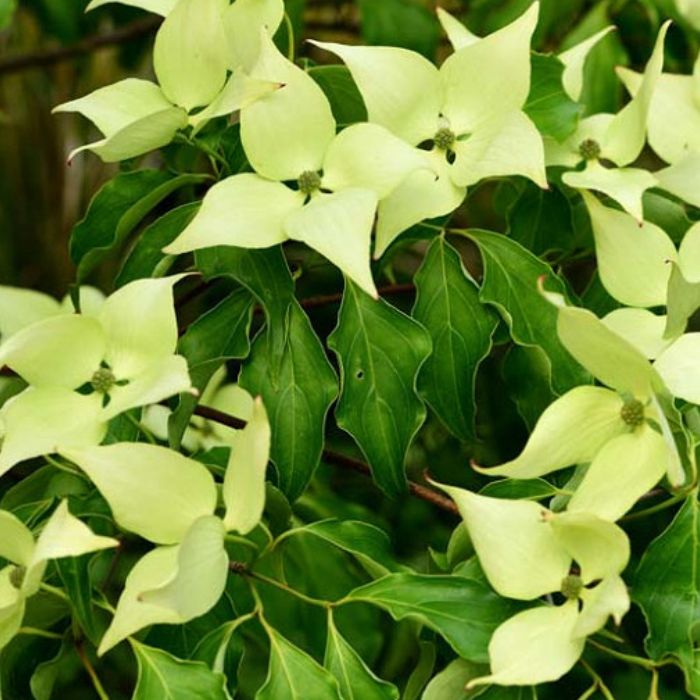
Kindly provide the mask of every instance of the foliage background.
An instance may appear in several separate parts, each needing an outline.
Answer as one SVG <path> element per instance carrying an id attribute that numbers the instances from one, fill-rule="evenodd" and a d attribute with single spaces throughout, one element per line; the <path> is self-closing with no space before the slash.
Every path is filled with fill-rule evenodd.
<path id="1" fill-rule="evenodd" d="M 136 10 L 112 4 L 93 14 L 83 15 L 85 0 L 21 0 L 11 20 L 0 33 L 0 283 L 30 287 L 61 297 L 76 274 L 68 255 L 69 234 L 97 189 L 118 170 L 87 154 L 66 167 L 65 154 L 94 135 L 88 122 L 73 116 L 51 116 L 51 107 L 127 76 L 150 76 L 150 48 L 157 21 Z M 566 48 L 594 30 L 612 23 L 619 29 L 594 50 L 588 71 L 603 77 L 587 83 L 582 100 L 591 112 L 619 110 L 624 95 L 613 71 L 617 64 L 642 70 L 658 31 L 664 3 L 650 0 L 543 0 L 540 25 L 533 44 L 537 51 L 551 52 Z M 437 569 L 428 551 L 444 552 L 457 519 L 410 495 L 389 501 L 361 475 L 324 465 L 311 489 L 295 505 L 295 514 L 309 521 L 325 517 L 358 518 L 378 525 L 389 532 L 397 557 L 429 572 Z M 300 54 L 314 61 L 330 60 L 304 46 L 306 35 L 321 40 L 407 46 L 435 60 L 448 51 L 433 13 L 436 3 L 425 0 L 359 0 L 355 2 L 286 0 Z M 425 468 L 440 480 L 467 485 L 473 477 L 466 468 L 470 457 L 485 463 L 501 462 L 518 453 L 527 435 L 526 425 L 505 391 L 498 348 L 480 370 L 478 388 L 480 442 L 464 445 L 451 438 L 434 417 L 422 431 L 409 456 L 409 477 L 418 478 Z M 393 624 L 386 616 L 363 606 L 351 608 L 352 642 L 379 674 L 403 686 L 405 700 L 417 697 L 425 679 L 443 664 L 441 642 L 436 637 L 437 648 L 418 640 L 412 623 Z M 302 538 L 294 544 L 293 569 L 286 574 L 313 596 L 315 582 L 331 579 L 341 592 L 358 583 L 358 573 L 348 569 L 346 581 L 338 579 L 337 551 Z M 439 5 L 461 17 L 472 31 L 482 36 L 506 24 L 522 13 L 531 0 L 446 0 Z M 320 611 L 292 604 L 282 595 L 269 618 L 295 642 L 315 652 L 322 648 L 324 623 Z M 468 217 L 455 224 L 506 232 L 514 193 L 485 184 L 470 194 Z M 648 691 L 648 677 L 642 672 L 601 660 L 598 666 L 619 700 L 637 700 Z M 690 72 L 698 47 L 697 36 L 673 25 L 667 44 L 666 72 Z M 548 249 L 552 240 L 539 251 L 584 289 L 594 268 L 590 256 L 562 255 Z M 409 281 L 420 263 L 423 248 L 419 245 L 400 255 L 392 271 L 398 285 Z M 632 541 L 643 544 L 669 522 L 672 514 L 662 514 L 632 528 Z M 334 291 L 335 279 L 321 274 L 298 285 L 300 299 Z M 313 312 L 314 327 L 323 335 L 333 327 L 337 306 L 320 304 Z M 679 673 L 671 669 L 663 674 L 661 698 L 685 698 Z M 244 682 L 255 688 L 265 673 L 264 656 L 249 659 Z M 124 654 L 123 667 L 101 668 L 105 683 L 119 688 L 119 677 L 131 662 Z M 91 281 L 109 292 L 116 270 L 106 263 Z M 66 677 L 60 681 L 71 688 L 71 698 L 93 697 L 91 688 Z M 414 294 L 410 285 L 391 297 L 398 308 L 410 309 Z M 638 641 L 644 637 L 644 624 L 637 610 L 631 613 L 628 629 L 636 629 Z M 158 641 L 176 653 L 186 640 L 167 639 L 168 630 L 163 630 Z M 464 242 L 461 250 L 473 273 L 478 277 L 477 258 Z M 546 697 L 575 697 L 574 689 L 554 686 Z M 336 433 L 330 440 L 347 448 L 347 441 Z M 0 0 L 0 19 L 9 2 Z M 544 391 L 542 407 L 552 398 Z M 37 651 L 37 660 L 46 657 L 46 651 Z M 159 155 L 148 157 L 157 166 Z M 196 307 L 185 310 L 195 317 Z M 101 46 L 97 37 L 109 38 Z M 123 687 L 124 698 L 132 689 Z"/>

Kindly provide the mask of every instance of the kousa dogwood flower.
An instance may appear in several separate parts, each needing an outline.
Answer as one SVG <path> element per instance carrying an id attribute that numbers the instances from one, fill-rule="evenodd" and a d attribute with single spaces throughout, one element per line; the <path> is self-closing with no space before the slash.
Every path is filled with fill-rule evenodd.
<path id="1" fill-rule="evenodd" d="M 484 474 L 522 479 L 535 478 L 574 465 L 589 465 L 568 504 L 568 511 L 589 513 L 613 522 L 624 515 L 644 493 L 653 487 L 666 475 L 673 486 L 681 485 L 685 478 L 679 454 L 658 397 L 666 392 L 665 381 L 639 350 L 607 327 L 592 313 L 584 309 L 561 306 L 558 311 L 558 333 L 565 347 L 587 370 L 608 387 L 582 386 L 570 390 L 547 407 L 537 422 L 521 454 L 509 462 L 490 468 L 475 467 Z M 560 303 L 559 295 L 547 295 Z"/>
<path id="2" fill-rule="evenodd" d="M 112 538 L 95 535 L 87 526 L 71 514 L 66 501 L 62 501 L 49 518 L 36 541 L 31 530 L 14 515 L 8 511 L 0 510 L 0 555 L 9 562 L 0 572 L 0 649 L 7 645 L 19 630 L 24 616 L 26 600 L 38 591 L 49 561 L 66 557 L 75 557 L 119 545 L 118 541 Z"/>
<path id="3" fill-rule="evenodd" d="M 0 343 L 5 341 L 20 330 L 38 321 L 54 316 L 74 313 L 73 304 L 69 295 L 65 296 L 60 302 L 50 295 L 29 289 L 0 285 Z M 87 315 L 96 315 L 104 300 L 104 294 L 98 289 L 88 286 L 81 286 L 80 291 L 80 300 L 81 312 Z"/>
<path id="4" fill-rule="evenodd" d="M 204 465 L 163 447 L 132 443 L 63 451 L 64 455 L 79 466 L 92 480 L 110 505 L 115 521 L 121 527 L 158 545 L 138 561 L 128 576 L 113 619 L 100 644 L 98 654 L 103 654 L 130 635 L 147 626 L 155 624 L 181 624 L 205 613 L 215 605 L 224 591 L 228 572 L 228 559 L 224 546 L 225 532 L 233 530 L 246 535 L 261 521 L 265 500 L 265 477 L 270 445 L 270 428 L 261 399 L 256 399 L 248 425 L 230 438 L 231 452 L 222 488 L 225 513 L 223 518 L 216 517 L 217 491 L 213 477 Z"/>
<path id="5" fill-rule="evenodd" d="M 0 426 L 3 438 L 0 454 L 0 475 L 22 460 L 56 451 L 58 447 L 98 444 L 103 440 L 110 419 L 129 409 L 157 402 L 174 394 L 192 390 L 185 357 L 175 355 L 178 336 L 172 293 L 173 285 L 182 275 L 165 278 L 137 280 L 126 285 L 108 297 L 96 315 L 74 314 L 51 317 L 24 328 L 0 346 L 0 366 L 8 366 L 29 384 L 29 388 L 6 403 L 0 412 Z"/>
<path id="6" fill-rule="evenodd" d="M 684 333 L 688 318 L 700 307 L 700 225 L 695 224 L 687 231 L 678 250 L 668 235 L 658 226 L 644 221 L 641 227 L 629 214 L 606 207 L 591 195 L 584 194 L 584 200 L 591 218 L 600 278 L 603 285 L 614 298 L 632 308 L 622 308 L 611 312 L 603 320 L 604 324 L 634 345 L 648 358 L 654 360 L 654 368 L 672 395 L 700 405 L 700 332 Z M 667 315 L 658 315 L 647 309 L 666 305 Z"/>
<path id="7" fill-rule="evenodd" d="M 543 187 L 547 187 L 542 139 L 535 126 L 522 110 L 530 88 L 530 43 L 537 21 L 539 4 L 535 2 L 518 20 L 486 37 L 472 42 L 449 56 L 439 69 L 417 53 L 402 48 L 349 46 L 335 43 L 311 42 L 336 54 L 346 63 L 364 99 L 370 122 L 382 125 L 414 147 L 427 141 L 433 145 L 428 156 L 435 172 L 419 171 L 412 175 L 379 205 L 375 257 L 379 257 L 400 233 L 424 219 L 447 214 L 457 208 L 464 199 L 467 187 L 485 178 L 512 175 L 524 175 Z"/>
<path id="8" fill-rule="evenodd" d="M 642 206 L 642 194 L 648 189 L 658 184 L 657 178 L 646 170 L 627 167 L 639 157 L 646 140 L 646 128 L 651 101 L 663 67 L 664 40 L 669 26 L 668 21 L 660 29 L 652 55 L 647 64 L 636 95 L 618 114 L 596 114 L 581 120 L 578 129 L 571 137 L 561 144 L 550 138 L 545 139 L 546 161 L 548 166 L 562 166 L 573 168 L 583 164 L 583 169 L 566 172 L 562 177 L 564 183 L 578 190 L 596 190 L 608 195 L 639 220 L 643 219 Z M 617 167 L 607 167 L 608 162 Z"/>
<path id="9" fill-rule="evenodd" d="M 82 146 L 71 152 L 69 161 L 82 150 L 91 150 L 108 163 L 141 155 L 170 143 L 177 132 L 191 126 L 194 134 L 211 119 L 237 111 L 280 86 L 271 82 L 251 80 L 245 73 L 257 56 L 260 26 L 268 26 L 272 32 L 279 26 L 284 12 L 282 0 L 239 0 L 231 6 L 227 0 L 180 0 L 176 2 L 133 2 L 127 3 L 168 15 L 156 35 L 154 50 L 154 68 L 158 84 L 133 77 L 102 88 L 84 97 L 59 105 L 53 112 L 79 112 L 93 122 L 104 135 L 102 140 Z M 106 3 L 92 2 L 89 9 Z"/>
<path id="10" fill-rule="evenodd" d="M 259 60 L 251 74 L 254 79 L 282 83 L 285 87 L 262 98 L 241 111 L 241 138 L 248 159 L 256 172 L 236 175 L 219 182 L 209 190 L 197 215 L 176 240 L 164 249 L 166 253 L 181 253 L 217 245 L 264 248 L 292 239 L 304 242 L 327 258 L 370 295 L 377 296 L 369 265 L 371 236 L 378 201 L 386 197 L 415 170 L 431 168 L 426 154 L 409 146 L 382 126 L 366 123 L 353 125 L 336 134 L 336 124 L 325 94 L 309 75 L 282 56 L 264 32 Z"/>
<path id="11" fill-rule="evenodd" d="M 471 681 L 467 688 L 490 683 L 501 685 L 533 685 L 558 679 L 568 672 L 582 654 L 587 637 L 602 628 L 611 616 L 618 625 L 631 604 L 626 587 L 620 575 L 628 563 L 630 552 L 629 541 L 623 530 L 614 524 L 587 512 L 569 512 L 555 513 L 532 501 L 507 500 L 481 496 L 463 489 L 438 484 L 455 502 L 470 534 L 479 561 L 490 584 L 502 596 L 522 600 L 534 600 L 544 595 L 561 593 L 565 601 L 557 605 L 541 605 L 526 610 L 508 619 L 496 629 L 489 643 L 491 674 Z"/>

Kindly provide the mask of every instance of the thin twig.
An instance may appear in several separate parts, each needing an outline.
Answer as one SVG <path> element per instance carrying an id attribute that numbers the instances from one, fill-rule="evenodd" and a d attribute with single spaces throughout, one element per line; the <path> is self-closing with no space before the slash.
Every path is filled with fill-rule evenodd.
<path id="1" fill-rule="evenodd" d="M 159 17 L 151 17 L 135 22 L 110 32 L 90 37 L 70 46 L 41 50 L 36 52 L 5 57 L 0 62 L 0 75 L 14 73 L 28 69 L 52 66 L 101 49 L 120 44 L 142 36 L 154 33 L 163 20 Z"/>
<path id="2" fill-rule="evenodd" d="M 452 501 L 430 489 L 409 480 L 406 485 L 410 494 L 450 513 L 458 514 L 457 507 Z M 368 476 L 372 475 L 370 467 L 365 462 L 329 449 L 325 449 L 322 454 L 322 460 L 328 463 L 353 470 Z M 246 422 L 216 409 L 204 406 L 196 406 L 194 413 L 206 419 L 237 429 L 245 428 Z"/>

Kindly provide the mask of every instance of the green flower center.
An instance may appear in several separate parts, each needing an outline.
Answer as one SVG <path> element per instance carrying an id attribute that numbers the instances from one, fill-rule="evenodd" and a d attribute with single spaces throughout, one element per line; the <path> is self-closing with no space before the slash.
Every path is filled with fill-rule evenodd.
<path id="1" fill-rule="evenodd" d="M 106 395 L 116 382 L 116 378 L 110 369 L 102 367 L 95 371 L 91 379 L 91 383 L 95 391 Z"/>
<path id="2" fill-rule="evenodd" d="M 601 151 L 600 143 L 594 139 L 589 138 L 583 140 L 579 145 L 578 149 L 581 156 L 586 160 L 593 160 L 599 158 Z"/>
<path id="3" fill-rule="evenodd" d="M 579 575 L 569 574 L 562 579 L 560 593 L 568 600 L 578 600 L 584 587 L 583 581 Z"/>
<path id="4" fill-rule="evenodd" d="M 11 585 L 17 589 L 21 589 L 26 573 L 26 568 L 22 566 L 17 566 L 10 571 L 9 578 Z"/>
<path id="5" fill-rule="evenodd" d="M 456 139 L 455 133 L 450 129 L 446 127 L 442 127 L 436 132 L 433 140 L 436 147 L 440 150 L 447 151 L 452 147 Z"/>
<path id="6" fill-rule="evenodd" d="M 633 428 L 640 426 L 644 421 L 645 417 L 644 410 L 644 406 L 642 402 L 636 399 L 632 399 L 624 402 L 619 415 L 626 424 Z"/>
<path id="7" fill-rule="evenodd" d="M 321 177 L 316 171 L 303 171 L 299 177 L 297 183 L 300 191 L 305 194 L 309 195 L 320 189 L 321 183 Z"/>

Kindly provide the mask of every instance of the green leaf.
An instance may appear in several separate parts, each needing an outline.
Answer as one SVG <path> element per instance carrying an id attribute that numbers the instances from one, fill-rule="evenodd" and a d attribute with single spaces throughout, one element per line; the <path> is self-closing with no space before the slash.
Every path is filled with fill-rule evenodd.
<path id="1" fill-rule="evenodd" d="M 689 319 L 700 306 L 700 282 L 688 282 L 678 264 L 671 262 L 671 273 L 668 284 L 667 305 L 667 321 L 663 337 L 671 339 L 678 337 L 684 333 Z"/>
<path id="2" fill-rule="evenodd" d="M 537 693 L 535 687 L 528 686 L 524 687 L 513 687 L 492 685 L 483 693 L 478 695 L 479 700 L 537 700 Z"/>
<path id="3" fill-rule="evenodd" d="M 454 435 L 464 440 L 473 440 L 475 411 L 474 386 L 478 366 L 491 350 L 491 339 L 498 322 L 496 314 L 480 302 L 478 288 L 465 270 L 458 252 L 441 235 L 431 244 L 415 279 L 418 294 L 411 316 L 427 329 L 431 336 L 433 351 L 421 368 L 418 379 L 419 392 Z"/>
<path id="4" fill-rule="evenodd" d="M 430 353 L 431 345 L 430 336 L 422 326 L 381 299 L 375 301 L 347 280 L 337 326 L 328 338 L 328 346 L 337 354 L 341 369 L 341 394 L 335 413 L 338 425 L 352 435 L 368 460 L 376 483 L 389 495 L 401 493 L 406 487 L 404 464 L 409 445 L 425 418 L 426 410 L 416 391 L 416 379 L 419 369 Z"/>
<path id="5" fill-rule="evenodd" d="M 120 173 L 102 187 L 91 201 L 86 216 L 74 227 L 70 242 L 71 259 L 77 266 L 77 283 L 82 283 L 90 272 L 107 257 L 113 248 L 123 242 L 126 238 L 156 206 L 170 194 L 183 186 L 200 183 L 208 179 L 207 175 L 186 174 L 173 177 L 170 173 L 157 170 L 143 170 L 129 173 Z"/>
<path id="6" fill-rule="evenodd" d="M 56 683 L 62 670 L 69 667 L 75 659 L 70 657 L 76 655 L 74 644 L 70 638 L 64 638 L 58 651 L 55 656 L 37 665 L 30 679 L 30 687 L 34 700 L 49 700 L 52 696 Z"/>
<path id="7" fill-rule="evenodd" d="M 138 664 L 138 677 L 132 700 L 230 700 L 223 674 L 214 673 L 204 663 L 181 660 L 159 649 L 150 647 L 130 639 Z"/>
<path id="8" fill-rule="evenodd" d="M 17 0 L 0 0 L 0 31 L 9 26 L 17 6 Z"/>
<path id="9" fill-rule="evenodd" d="M 134 280 L 149 277 L 157 276 L 156 271 L 160 269 L 160 265 L 168 257 L 161 249 L 174 240 L 184 229 L 192 219 L 200 206 L 200 202 L 193 202 L 176 208 L 168 212 L 146 228 L 126 258 L 115 282 L 115 287 L 120 287 Z"/>
<path id="10" fill-rule="evenodd" d="M 556 496 L 560 491 L 543 479 L 536 478 L 534 479 L 503 479 L 490 482 L 479 492 L 481 495 L 505 499 L 517 499 L 540 500 Z"/>
<path id="11" fill-rule="evenodd" d="M 408 679 L 402 696 L 402 700 L 418 700 L 419 695 L 430 679 L 433 674 L 437 654 L 435 644 L 420 639 L 418 643 L 420 652 L 418 659 Z"/>
<path id="12" fill-rule="evenodd" d="M 221 246 L 196 251 L 195 256 L 197 268 L 201 271 L 206 280 L 221 276 L 227 276 L 242 284 L 254 295 L 264 308 L 267 321 L 266 339 L 272 383 L 276 384 L 287 345 L 290 306 L 294 299 L 294 284 L 281 248 L 280 246 L 260 250 Z"/>
<path id="13" fill-rule="evenodd" d="M 557 334 L 557 309 L 540 294 L 537 287 L 538 279 L 546 276 L 548 290 L 566 294 L 566 287 L 554 274 L 551 268 L 517 243 L 502 235 L 480 230 L 468 232 L 470 236 L 478 246 L 482 254 L 484 266 L 484 279 L 480 296 L 482 301 L 494 305 L 508 323 L 513 340 L 520 345 L 541 347 L 547 355 L 552 367 L 552 382 L 554 390 L 560 394 L 573 387 L 590 381 L 590 376 L 571 356 L 561 343 Z"/>
<path id="14" fill-rule="evenodd" d="M 337 378 L 306 315 L 297 302 L 293 301 L 290 308 L 288 338 L 284 346 L 280 360 L 277 381 L 273 381 L 273 365 L 277 365 L 277 357 L 271 354 L 272 343 L 268 339 L 273 330 L 269 327 L 256 337 L 250 357 L 243 366 L 239 384 L 253 395 L 261 395 L 267 412 L 272 431 L 271 460 L 276 465 L 280 488 L 291 501 L 297 499 L 307 486 L 320 460 L 324 439 L 324 430 L 326 415 L 331 404 L 337 395 Z"/>
<path id="15" fill-rule="evenodd" d="M 464 658 L 479 663 L 488 663 L 488 643 L 493 632 L 501 623 L 523 607 L 519 603 L 499 596 L 489 587 L 484 578 L 464 578 L 460 576 L 435 576 L 405 573 L 391 575 L 356 589 L 347 596 L 346 600 L 367 602 L 380 607 L 389 612 L 396 621 L 409 617 L 417 620 L 442 635 L 457 653 Z"/>
<path id="16" fill-rule="evenodd" d="M 356 556 L 372 575 L 379 577 L 392 572 L 398 572 L 405 569 L 395 561 L 391 546 L 391 541 L 384 531 L 368 523 L 360 521 L 343 521 L 330 519 L 317 522 L 287 531 L 278 541 L 282 541 L 292 535 L 309 534 L 329 542 L 343 550 Z"/>
<path id="17" fill-rule="evenodd" d="M 426 688 L 421 700 L 470 700 L 478 696 L 483 697 L 483 688 L 475 688 L 467 691 L 465 687 L 470 680 L 488 673 L 488 668 L 462 659 L 455 659 L 431 680 Z"/>
<path id="18" fill-rule="evenodd" d="M 577 246 L 578 242 L 572 221 L 572 216 L 569 200 L 557 189 L 544 190 L 533 183 L 527 182 L 522 193 L 508 211 L 507 218 L 509 236 L 531 252 L 537 255 L 555 250 L 568 251 Z"/>
<path id="19" fill-rule="evenodd" d="M 89 554 L 78 557 L 65 557 L 56 559 L 54 563 L 58 571 L 71 604 L 73 613 L 80 627 L 88 638 L 96 647 L 99 643 L 102 630 L 97 630 L 92 599 L 92 588 L 89 573 L 89 563 L 93 556 Z"/>
<path id="20" fill-rule="evenodd" d="M 700 663 L 694 641 L 697 637 L 697 626 L 700 619 L 700 589 L 698 585 L 700 553 L 700 524 L 697 494 L 693 493 L 689 496 L 669 527 L 653 541 L 644 554 L 635 575 L 632 591 L 633 600 L 643 609 L 649 631 L 645 644 L 647 651 L 652 659 L 659 660 L 668 655 L 673 655 L 679 660 L 685 671 L 689 689 L 696 697 L 700 697 Z"/>
<path id="21" fill-rule="evenodd" d="M 512 346 L 504 357 L 501 369 L 509 395 L 515 402 L 519 413 L 531 431 L 539 417 L 547 406 L 553 402 L 556 398 L 551 389 L 551 365 L 544 351 L 539 347 Z"/>
<path id="22" fill-rule="evenodd" d="M 246 289 L 240 288 L 232 293 L 191 325 L 179 341 L 178 352 L 188 360 L 190 376 L 193 386 L 201 393 L 217 369 L 228 359 L 246 357 L 250 351 L 249 330 L 252 316 L 253 298 Z M 173 448 L 178 446 L 186 429 L 198 401 L 197 397 L 190 394 L 182 394 L 177 407 L 169 419 L 169 441 Z"/>
<path id="23" fill-rule="evenodd" d="M 389 45 L 411 49 L 429 58 L 434 58 L 440 35 L 439 25 L 435 16 L 425 6 L 406 0 L 358 0 L 361 16 L 361 35 L 364 42 L 371 45 Z"/>
<path id="24" fill-rule="evenodd" d="M 325 65 L 311 67 L 308 72 L 323 90 L 330 103 L 334 118 L 338 124 L 344 126 L 359 122 L 367 121 L 367 111 L 361 95 L 347 67 L 343 65 Z"/>
<path id="25" fill-rule="evenodd" d="M 325 654 L 324 666 L 334 675 L 338 682 L 343 700 L 398 700 L 399 694 L 395 686 L 380 679 L 371 671 L 359 655 L 342 636 L 335 625 L 331 612 L 329 609 L 327 642 Z"/>
<path id="26" fill-rule="evenodd" d="M 558 58 L 552 55 L 546 55 L 533 53 L 531 57 L 532 72 L 531 77 L 530 91 L 523 110 L 533 121 L 542 135 L 551 137 L 559 142 L 563 142 L 576 131 L 580 115 L 583 110 L 582 106 L 573 101 L 564 90 L 562 82 L 562 74 L 565 67 Z"/>
<path id="27" fill-rule="evenodd" d="M 255 696 L 255 700 L 342 700 L 337 682 L 331 673 L 318 664 L 312 657 L 295 646 L 273 629 L 267 628 L 270 639 L 270 658 L 268 675 L 264 685 Z"/>

